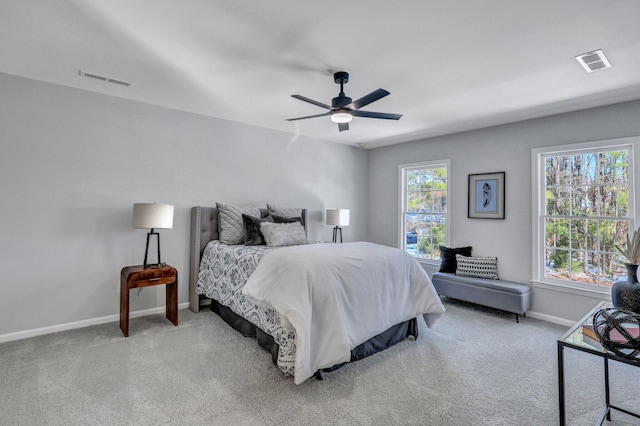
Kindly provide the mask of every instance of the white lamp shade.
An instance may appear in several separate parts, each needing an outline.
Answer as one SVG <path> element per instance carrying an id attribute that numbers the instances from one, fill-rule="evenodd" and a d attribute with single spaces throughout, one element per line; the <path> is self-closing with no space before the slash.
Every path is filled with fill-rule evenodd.
<path id="1" fill-rule="evenodd" d="M 349 226 L 349 209 L 343 209 L 338 208 L 334 209 L 326 209 L 326 225 L 345 226 Z"/>
<path id="2" fill-rule="evenodd" d="M 133 228 L 156 229 L 171 229 L 173 224 L 173 218 L 174 206 L 169 204 L 147 203 L 135 203 L 133 210 Z"/>

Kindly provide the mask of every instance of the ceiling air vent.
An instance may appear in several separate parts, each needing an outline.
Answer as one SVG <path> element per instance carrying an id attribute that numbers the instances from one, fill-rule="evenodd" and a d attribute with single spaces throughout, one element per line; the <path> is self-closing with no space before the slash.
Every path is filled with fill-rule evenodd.
<path id="1" fill-rule="evenodd" d="M 103 76 L 92 73 L 85 72 L 81 70 L 79 70 L 79 75 L 82 76 L 106 82 L 120 85 L 128 87 L 132 85 L 132 83 L 127 82 L 120 80 L 115 79 L 108 77 Z"/>
<path id="2" fill-rule="evenodd" d="M 606 68 L 610 68 L 611 65 L 607 58 L 602 50 L 596 50 L 576 56 L 576 58 L 580 64 L 584 67 L 586 71 L 590 73 L 596 71 Z"/>

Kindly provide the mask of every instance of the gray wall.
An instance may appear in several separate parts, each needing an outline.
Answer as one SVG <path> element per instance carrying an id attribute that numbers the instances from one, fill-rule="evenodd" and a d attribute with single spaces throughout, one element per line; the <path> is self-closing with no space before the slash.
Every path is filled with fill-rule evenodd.
<path id="1" fill-rule="evenodd" d="M 351 208 L 352 225 L 344 229 L 345 241 L 366 239 L 367 152 L 354 147 L 295 137 L 289 134 L 224 121 L 36 81 L 0 74 L 0 239 L 0 289 L 0 337 L 40 328 L 105 319 L 114 320 L 119 311 L 118 277 L 122 266 L 142 263 L 147 230 L 131 229 L 132 203 L 157 202 L 175 204 L 174 229 L 161 231 L 162 260 L 178 268 L 180 276 L 179 303 L 188 302 L 189 209 L 195 205 L 213 205 L 216 201 L 262 205 L 267 202 L 292 207 L 302 206 L 310 209 L 309 239 L 331 241 L 331 228 L 323 224 L 325 207 Z M 132 291 L 132 311 L 164 307 L 164 287 L 147 288 L 138 296 Z"/>
<path id="2" fill-rule="evenodd" d="M 450 183 L 451 187 L 450 213 L 451 246 L 471 245 L 475 256 L 498 256 L 499 273 L 503 279 L 529 283 L 532 277 L 532 188 L 531 150 L 535 148 L 565 144 L 613 139 L 640 135 L 640 101 L 604 107 L 435 138 L 371 150 L 369 156 L 369 169 L 370 185 L 368 235 L 369 241 L 392 246 L 398 246 L 398 165 L 428 160 L 451 159 Z M 467 186 L 468 174 L 506 171 L 506 220 L 467 219 Z M 534 288 L 532 311 L 535 316 L 553 321 L 578 319 L 596 304 L 596 299 L 538 288 Z M 638 158 L 636 158 L 636 174 L 640 173 Z M 636 157 L 640 151 L 636 145 Z"/>
<path id="3" fill-rule="evenodd" d="M 304 206 L 310 209 L 310 239 L 329 241 L 332 229 L 323 224 L 325 207 L 351 208 L 351 226 L 344 228 L 344 241 L 367 240 L 392 246 L 397 246 L 398 212 L 398 164 L 435 159 L 451 158 L 451 245 L 473 245 L 475 255 L 498 255 L 501 275 L 508 280 L 527 282 L 531 279 L 531 148 L 640 135 L 640 101 L 572 113 L 366 151 L 357 148 L 319 141 L 21 78 L 0 74 L 0 262 L 0 289 L 0 341 L 18 337 L 30 331 L 118 319 L 119 303 L 117 289 L 121 267 L 142 262 L 146 231 L 131 229 L 131 214 L 133 202 L 162 202 L 176 205 L 174 229 L 161 231 L 163 260 L 180 269 L 180 304 L 188 302 L 189 209 L 195 205 L 212 205 L 215 201 L 262 204 L 270 202 L 288 206 Z M 467 174 L 506 171 L 506 221 L 466 219 Z M 594 305 L 595 299 L 534 288 L 533 314 L 551 320 L 576 319 Z M 147 288 L 138 296 L 133 291 L 132 312 L 164 307 L 164 288 Z"/>

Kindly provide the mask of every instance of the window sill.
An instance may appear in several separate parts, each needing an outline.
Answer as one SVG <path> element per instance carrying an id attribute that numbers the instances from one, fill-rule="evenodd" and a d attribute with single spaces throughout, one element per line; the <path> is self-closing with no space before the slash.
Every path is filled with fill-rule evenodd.
<path id="1" fill-rule="evenodd" d="M 441 262 L 440 260 L 435 260 L 425 259 L 419 258 L 414 256 L 414 259 L 416 259 L 420 265 L 424 267 L 424 268 L 435 269 L 439 269 Z"/>
<path id="2" fill-rule="evenodd" d="M 611 292 L 610 288 L 598 288 L 590 289 L 577 287 L 575 286 L 557 283 L 551 283 L 531 280 L 532 286 L 536 288 L 540 288 L 553 291 L 577 295 L 586 297 L 590 297 L 594 299 L 611 301 Z"/>

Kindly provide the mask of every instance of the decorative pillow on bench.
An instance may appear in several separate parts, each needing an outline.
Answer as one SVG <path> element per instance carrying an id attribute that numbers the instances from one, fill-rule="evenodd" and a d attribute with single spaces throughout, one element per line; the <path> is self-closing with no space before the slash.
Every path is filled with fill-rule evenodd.
<path id="1" fill-rule="evenodd" d="M 440 267 L 439 272 L 456 273 L 457 266 L 456 257 L 459 254 L 468 257 L 472 255 L 472 246 L 465 247 L 451 248 L 443 246 L 440 246 L 441 258 L 441 263 Z"/>
<path id="2" fill-rule="evenodd" d="M 457 254 L 456 257 L 457 267 L 455 274 L 461 276 L 492 279 L 499 280 L 497 265 L 497 257 L 468 257 Z"/>

